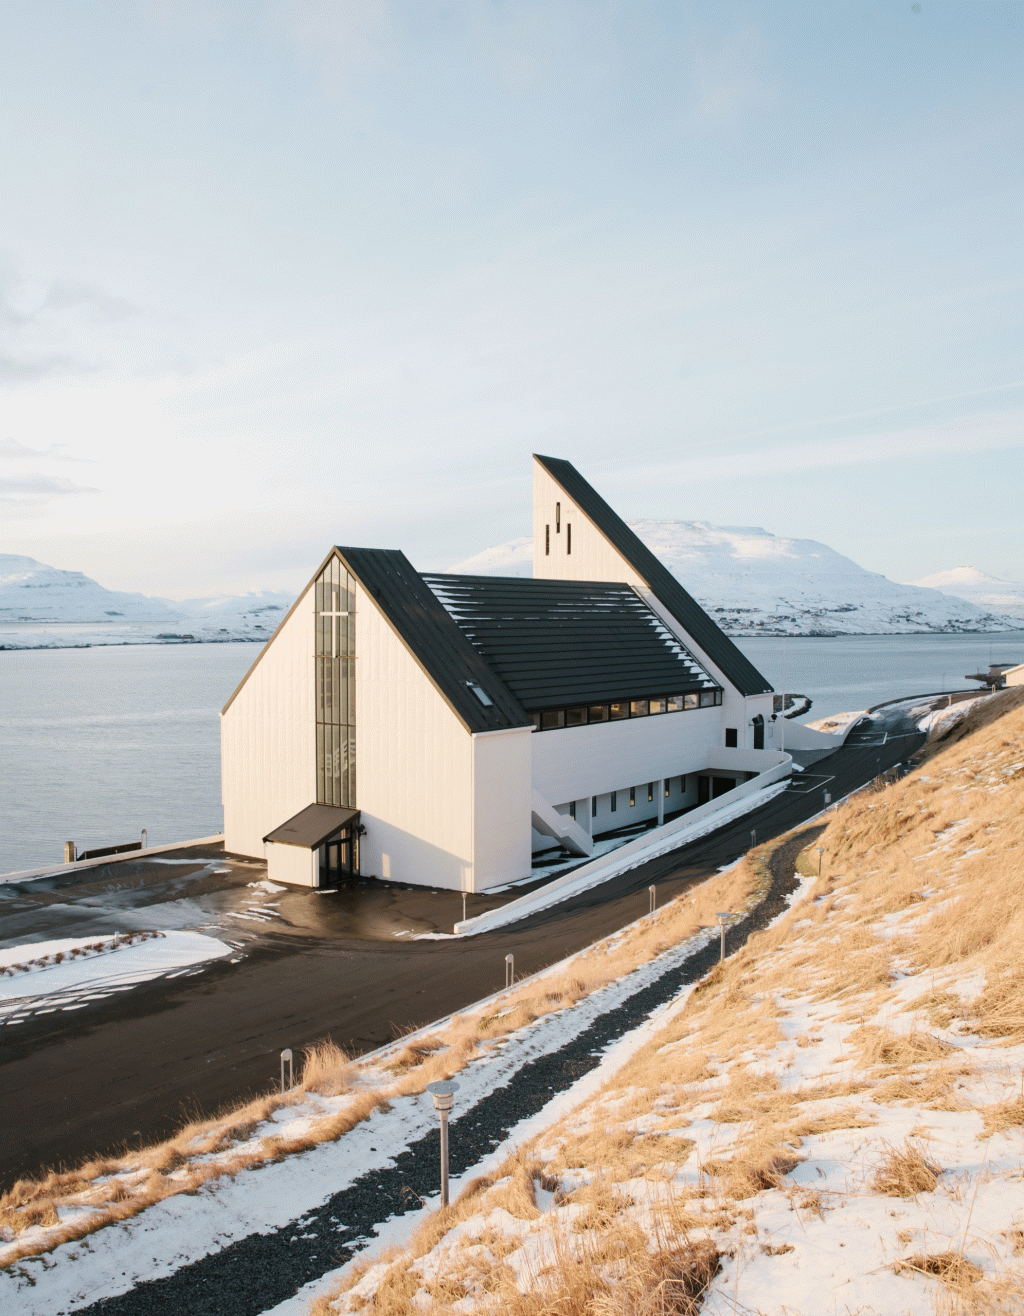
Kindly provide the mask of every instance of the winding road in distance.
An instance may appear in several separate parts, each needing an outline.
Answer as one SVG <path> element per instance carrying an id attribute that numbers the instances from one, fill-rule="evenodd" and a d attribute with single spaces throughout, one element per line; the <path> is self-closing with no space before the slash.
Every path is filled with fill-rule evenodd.
<path id="1" fill-rule="evenodd" d="M 514 953 L 517 975 L 533 972 L 617 930 L 647 911 L 647 886 L 657 884 L 659 904 L 709 877 L 749 849 L 751 828 L 761 843 L 807 820 L 822 809 L 824 789 L 835 801 L 908 758 L 926 739 L 908 718 L 909 700 L 886 712 L 884 744 L 878 726 L 852 732 L 843 747 L 794 778 L 790 788 L 767 804 L 707 836 L 508 927 L 460 940 L 361 940 L 351 937 L 268 937 L 237 966 L 217 962 L 195 976 L 150 983 L 71 1015 L 50 1015 L 0 1030 L 3 1141 L 0 1150 L 0 1189 L 18 1177 L 167 1137 L 186 1121 L 267 1091 L 276 1076 L 279 1050 L 290 1046 L 295 1052 L 328 1035 L 340 1045 L 364 1052 L 391 1041 L 397 1033 L 464 1008 L 504 985 L 504 955 Z"/>

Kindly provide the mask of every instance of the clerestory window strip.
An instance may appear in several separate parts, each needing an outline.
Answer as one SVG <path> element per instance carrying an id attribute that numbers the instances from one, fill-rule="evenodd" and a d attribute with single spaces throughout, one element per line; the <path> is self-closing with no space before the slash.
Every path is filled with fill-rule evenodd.
<path id="1" fill-rule="evenodd" d="M 660 696 L 590 705 L 535 711 L 528 713 L 536 731 L 554 730 L 674 712 L 692 711 L 710 707 L 721 706 L 723 693 L 720 687 L 680 695 Z"/>

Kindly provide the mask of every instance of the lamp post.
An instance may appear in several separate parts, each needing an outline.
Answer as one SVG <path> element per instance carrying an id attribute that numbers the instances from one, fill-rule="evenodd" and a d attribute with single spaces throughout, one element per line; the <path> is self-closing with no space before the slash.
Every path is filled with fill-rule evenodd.
<path id="1" fill-rule="evenodd" d="M 728 917 L 728 912 L 717 912 L 716 917 L 719 921 L 721 941 L 720 944 L 720 963 L 724 962 L 725 954 L 725 924 L 724 920 Z"/>
<path id="2" fill-rule="evenodd" d="M 448 1121 L 453 1102 L 454 1093 L 458 1090 L 460 1084 L 447 1080 L 441 1080 L 427 1084 L 427 1089 L 432 1095 L 434 1107 L 439 1115 L 440 1127 L 441 1206 L 445 1209 L 449 1204 L 448 1164 L 449 1160 L 448 1141 Z"/>

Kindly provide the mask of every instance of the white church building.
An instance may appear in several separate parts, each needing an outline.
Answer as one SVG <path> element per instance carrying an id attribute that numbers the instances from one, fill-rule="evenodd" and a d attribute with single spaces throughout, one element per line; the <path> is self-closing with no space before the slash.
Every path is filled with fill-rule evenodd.
<path id="1" fill-rule="evenodd" d="M 538 852 L 556 848 L 589 857 L 596 837 L 646 820 L 653 828 L 716 799 L 786 760 L 774 742 L 773 691 L 764 677 L 569 462 L 535 456 L 533 495 L 534 575 L 529 579 L 418 572 L 400 550 L 333 547 L 221 712 L 222 792 L 227 852 L 267 859 L 271 880 L 331 888 L 348 874 L 475 892 L 527 878 Z"/>

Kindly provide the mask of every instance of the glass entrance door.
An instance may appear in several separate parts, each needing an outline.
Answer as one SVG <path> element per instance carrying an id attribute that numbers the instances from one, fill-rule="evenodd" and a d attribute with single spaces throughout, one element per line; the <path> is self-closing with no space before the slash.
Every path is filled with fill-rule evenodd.
<path id="1" fill-rule="evenodd" d="M 319 888 L 334 889 L 358 873 L 358 843 L 352 832 L 352 826 L 345 826 L 338 835 L 325 843 L 321 850 L 320 877 Z"/>

